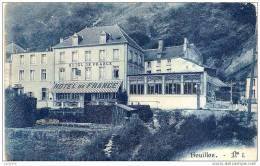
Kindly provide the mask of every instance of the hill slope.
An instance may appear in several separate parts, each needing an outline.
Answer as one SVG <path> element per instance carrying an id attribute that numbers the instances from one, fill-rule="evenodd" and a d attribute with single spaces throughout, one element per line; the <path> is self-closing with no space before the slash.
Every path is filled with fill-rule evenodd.
<path id="1" fill-rule="evenodd" d="M 231 63 L 232 59 L 238 57 L 243 49 L 243 45 L 247 42 L 254 33 L 256 18 L 255 8 L 252 4 L 238 3 L 42 3 L 41 5 L 33 3 L 9 3 L 6 7 L 6 18 L 5 27 L 7 40 L 15 42 L 26 48 L 34 50 L 42 50 L 51 46 L 58 42 L 60 37 L 68 36 L 82 29 L 86 26 L 93 26 L 118 24 L 124 28 L 126 32 L 144 48 L 156 48 L 158 38 L 164 38 L 166 46 L 173 45 L 178 45 L 183 43 L 183 38 L 186 37 L 198 47 L 204 57 L 204 63 L 210 66 L 220 68 L 225 68 L 228 74 L 232 73 L 233 67 L 228 68 L 229 64 L 235 65 L 234 61 Z"/>

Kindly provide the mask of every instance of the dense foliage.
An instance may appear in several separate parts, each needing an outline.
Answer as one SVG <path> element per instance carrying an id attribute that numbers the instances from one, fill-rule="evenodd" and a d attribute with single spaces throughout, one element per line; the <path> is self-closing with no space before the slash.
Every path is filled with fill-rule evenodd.
<path id="1" fill-rule="evenodd" d="M 7 89 L 5 92 L 5 125 L 6 127 L 15 128 L 29 127 L 34 125 L 35 121 L 34 110 L 35 112 L 36 106 L 36 99 L 34 98 L 28 97 L 24 95 L 17 95 L 13 90 Z"/>
<path id="2" fill-rule="evenodd" d="M 148 127 L 139 121 L 133 121 L 119 130 L 108 133 L 104 135 L 101 135 L 97 138 L 89 145 L 83 148 L 79 156 L 78 160 L 145 160 L 166 161 L 174 159 L 183 151 L 192 148 L 192 147 L 205 144 L 209 142 L 217 142 L 221 145 L 234 140 L 240 141 L 244 144 L 251 144 L 257 133 L 256 127 L 253 122 L 251 125 L 245 124 L 246 120 L 246 112 L 236 113 L 228 113 L 220 117 L 213 114 L 202 118 L 192 114 L 187 116 L 177 111 L 175 112 L 160 112 L 157 117 L 159 121 L 160 127 L 158 131 L 154 133 L 149 132 Z M 112 137 L 113 142 L 110 151 L 110 156 L 107 156 L 104 150 Z"/>
<path id="3" fill-rule="evenodd" d="M 254 5 L 249 3 L 184 3 L 180 4 L 162 3 L 133 3 L 129 4 L 111 3 L 45 3 L 40 5 L 33 3 L 9 3 L 6 8 L 6 22 L 5 26 L 7 31 L 6 35 L 8 41 L 13 41 L 24 47 L 34 50 L 44 49 L 49 47 L 58 43 L 60 37 L 65 37 L 71 35 L 87 26 L 92 26 L 109 25 L 117 23 L 122 26 L 129 35 L 145 48 L 152 48 L 157 47 L 157 42 L 158 38 L 164 38 L 166 46 L 173 45 L 178 45 L 183 43 L 183 38 L 186 37 L 197 46 L 203 55 L 205 62 L 215 67 L 220 67 L 230 61 L 226 61 L 227 57 L 237 56 L 237 52 L 241 51 L 245 42 L 254 34 L 256 19 L 256 13 Z"/>
<path id="4" fill-rule="evenodd" d="M 11 139 L 7 144 L 9 160 L 79 160 L 88 161 L 119 160 L 157 160 L 161 161 L 170 160 L 178 160 L 178 156 L 184 151 L 196 147 L 207 144 L 211 145 L 216 143 L 221 146 L 226 145 L 252 145 L 257 134 L 256 125 L 255 127 L 256 117 L 254 113 L 251 123 L 246 124 L 246 112 L 230 112 L 222 113 L 207 111 L 203 113 L 199 111 L 186 114 L 182 111 L 163 112 L 163 110 L 155 114 L 159 124 L 158 125 L 144 124 L 137 116 L 133 116 L 128 123 L 123 126 L 98 131 L 89 129 L 80 131 L 74 128 L 75 131 L 62 128 L 65 131 L 45 130 L 37 131 L 36 129 L 32 134 L 18 129 L 10 135 Z M 94 137 L 90 140 L 90 134 L 97 133 Z"/>

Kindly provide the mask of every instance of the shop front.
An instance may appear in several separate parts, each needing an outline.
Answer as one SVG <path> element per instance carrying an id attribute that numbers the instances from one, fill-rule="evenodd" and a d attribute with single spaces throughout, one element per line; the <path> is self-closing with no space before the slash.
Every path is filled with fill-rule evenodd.
<path id="1" fill-rule="evenodd" d="M 107 81 L 91 81 L 77 82 L 55 83 L 52 89 L 52 91 L 54 98 L 54 107 L 69 108 L 73 108 L 80 107 L 82 108 L 86 105 L 91 104 L 104 104 L 113 103 L 117 102 L 117 95 L 120 90 L 120 89 L 122 82 L 121 80 L 111 80 Z"/>

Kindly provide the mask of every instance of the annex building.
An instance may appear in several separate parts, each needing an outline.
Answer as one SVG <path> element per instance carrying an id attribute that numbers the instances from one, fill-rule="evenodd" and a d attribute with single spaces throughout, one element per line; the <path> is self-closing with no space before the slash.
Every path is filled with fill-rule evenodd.
<path id="1" fill-rule="evenodd" d="M 215 76 L 215 70 L 208 67 L 202 64 L 202 56 L 196 48 L 194 44 L 190 44 L 186 38 L 181 46 L 164 47 L 163 40 L 159 40 L 157 49 L 151 49 L 145 50 L 138 45 L 132 38 L 127 35 L 121 27 L 117 25 L 112 26 L 107 26 L 86 28 L 65 39 L 61 38 L 59 43 L 53 46 L 51 51 L 39 52 L 25 52 L 12 54 L 11 72 L 11 87 L 29 95 L 37 98 L 37 108 L 48 107 L 54 108 L 61 107 L 83 107 L 88 104 L 106 104 L 118 102 L 118 96 L 124 92 L 128 94 L 128 104 L 149 104 L 150 106 L 164 109 L 183 108 L 189 108 L 194 109 L 201 108 L 205 108 L 207 103 L 211 101 L 214 96 L 214 92 L 222 88 L 228 86 Z"/>

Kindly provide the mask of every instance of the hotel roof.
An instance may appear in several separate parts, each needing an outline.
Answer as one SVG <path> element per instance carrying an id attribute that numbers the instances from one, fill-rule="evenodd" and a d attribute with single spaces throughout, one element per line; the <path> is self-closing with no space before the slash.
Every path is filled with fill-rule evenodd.
<path id="1" fill-rule="evenodd" d="M 81 39 L 82 40 L 79 40 L 78 46 L 83 46 L 100 45 L 99 40 L 100 35 L 102 32 L 106 32 L 109 36 L 108 40 L 107 40 L 106 44 L 116 44 L 127 43 L 132 46 L 141 50 L 143 49 L 132 39 L 132 38 L 128 36 L 120 26 L 116 24 L 116 25 L 109 26 L 91 27 L 87 27 L 84 29 L 78 32 L 77 35 L 79 35 Z M 72 44 L 72 36 L 70 36 L 62 42 L 57 44 L 58 45 L 53 46 L 53 48 L 57 48 L 74 47 Z"/>
<path id="2" fill-rule="evenodd" d="M 184 56 L 183 45 L 178 45 L 180 46 L 176 46 L 166 47 L 164 48 L 163 52 L 161 52 L 157 49 L 152 49 L 144 50 L 144 55 L 145 61 L 150 61 L 158 59 L 157 56 L 158 54 L 162 54 L 161 55 L 160 59 L 166 59 L 176 57 L 181 57 L 183 54 Z"/>
<path id="3" fill-rule="evenodd" d="M 24 49 L 20 46 L 17 44 L 13 42 L 12 42 L 8 44 L 7 43 L 6 49 L 6 53 L 10 53 L 11 54 L 16 53 L 20 53 L 25 52 L 25 49 Z"/>

